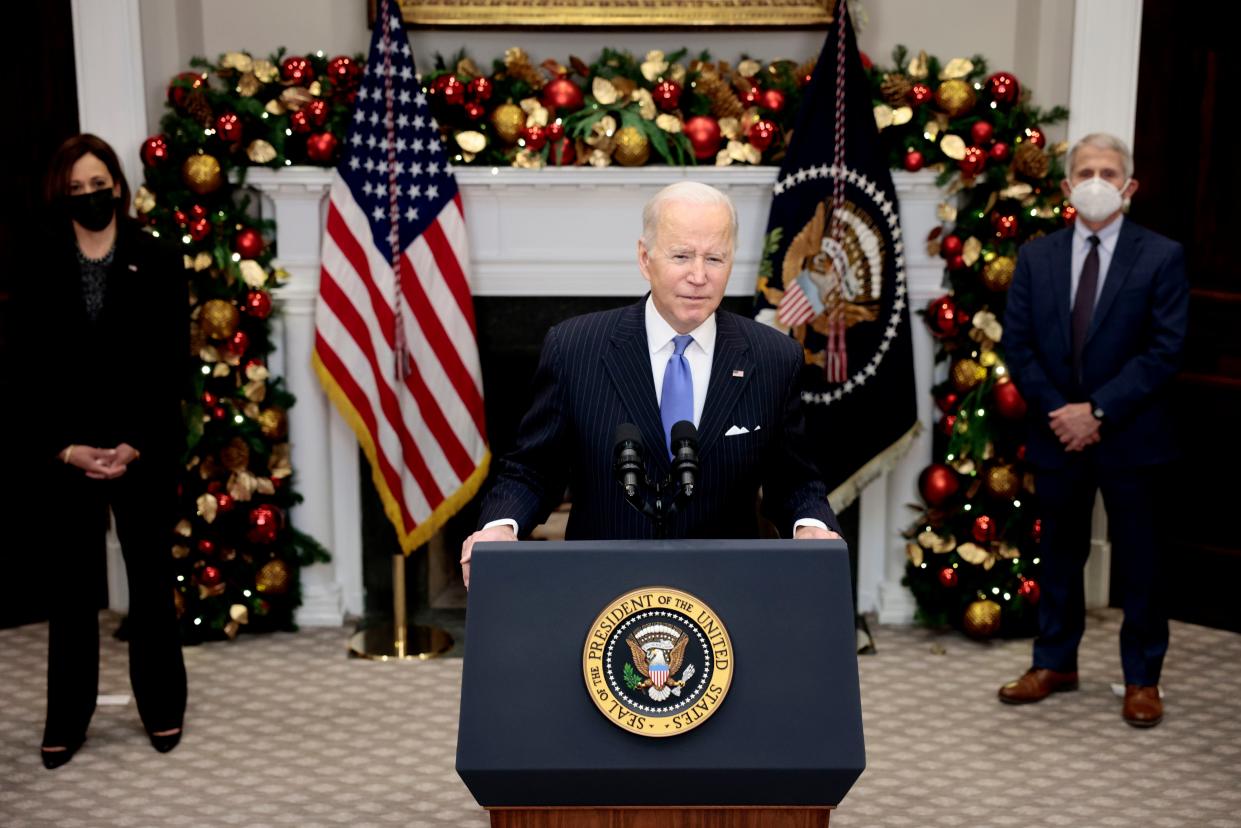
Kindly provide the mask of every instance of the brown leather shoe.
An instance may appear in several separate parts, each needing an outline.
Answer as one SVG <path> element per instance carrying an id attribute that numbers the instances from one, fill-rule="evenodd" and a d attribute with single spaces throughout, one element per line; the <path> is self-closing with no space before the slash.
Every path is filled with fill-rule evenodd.
<path id="1" fill-rule="evenodd" d="M 1053 692 L 1077 690 L 1079 685 L 1077 672 L 1061 672 L 1039 668 L 1032 668 L 1019 678 L 1001 687 L 997 693 L 1000 701 L 1010 704 L 1023 704 L 1041 701 Z"/>
<path id="2" fill-rule="evenodd" d="M 1162 703 L 1157 686 L 1126 685 L 1122 716 L 1127 723 L 1135 727 L 1148 728 L 1159 724 L 1163 716 L 1163 710 Z"/>

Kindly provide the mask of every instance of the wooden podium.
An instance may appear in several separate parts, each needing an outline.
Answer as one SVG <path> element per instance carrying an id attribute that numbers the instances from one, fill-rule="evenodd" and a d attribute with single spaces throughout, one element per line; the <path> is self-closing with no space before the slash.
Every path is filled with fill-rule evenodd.
<path id="1" fill-rule="evenodd" d="M 823 826 L 865 767 L 848 556 L 843 541 L 733 541 L 547 542 L 480 544 L 473 551 L 456 768 L 495 828 L 802 828 Z M 731 684 L 708 718 L 685 733 L 652 739 L 619 727 L 603 714 L 588 689 L 582 654 L 594 621 L 620 595 L 650 587 L 664 587 L 696 596 L 717 615 L 731 637 Z"/>

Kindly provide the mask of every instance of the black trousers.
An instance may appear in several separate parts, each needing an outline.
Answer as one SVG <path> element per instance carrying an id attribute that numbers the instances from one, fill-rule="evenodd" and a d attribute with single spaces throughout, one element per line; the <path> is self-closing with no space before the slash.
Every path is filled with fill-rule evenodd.
<path id="1" fill-rule="evenodd" d="M 170 551 L 175 509 L 175 478 L 170 474 L 154 475 L 140 467 L 141 458 L 119 479 L 107 481 L 89 479 L 78 469 L 66 466 L 49 471 L 53 483 L 49 500 L 55 503 L 59 516 L 52 525 L 49 553 L 49 608 L 48 703 L 43 745 L 70 746 L 84 737 L 94 711 L 98 692 L 99 654 L 98 599 L 92 574 L 98 572 L 105 553 L 109 505 L 112 510 L 127 569 L 130 605 L 128 618 L 130 678 L 141 720 L 149 733 L 181 727 L 187 698 L 186 676 L 174 603 Z"/>
<path id="2" fill-rule="evenodd" d="M 1114 560 L 1113 572 L 1118 574 L 1124 617 L 1120 635 L 1120 651 L 1125 684 L 1157 685 L 1170 637 L 1161 569 L 1166 565 L 1167 533 L 1174 510 L 1166 495 L 1172 493 L 1171 467 L 1163 465 L 1125 468 L 1099 468 L 1089 452 L 1074 456 L 1065 468 L 1036 471 L 1036 487 L 1041 508 L 1042 534 L 1038 553 L 1042 559 L 1039 635 L 1034 644 L 1033 667 L 1068 672 L 1077 670 L 1077 650 L 1085 628 L 1084 569 L 1090 549 L 1091 518 L 1097 491 L 1102 491 Z"/>

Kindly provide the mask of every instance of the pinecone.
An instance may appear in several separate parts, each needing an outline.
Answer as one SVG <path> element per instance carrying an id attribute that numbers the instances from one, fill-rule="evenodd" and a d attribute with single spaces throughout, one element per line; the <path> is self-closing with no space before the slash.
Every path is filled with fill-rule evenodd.
<path id="1" fill-rule="evenodd" d="M 546 83 L 546 79 L 531 62 L 527 53 L 519 47 L 510 47 L 505 53 L 504 61 L 509 77 L 523 81 L 530 85 L 535 90 L 541 90 Z"/>
<path id="2" fill-rule="evenodd" d="M 211 107 L 204 94 L 200 91 L 194 91 L 188 95 L 186 103 L 186 110 L 191 117 L 205 129 L 212 127 L 214 116 Z"/>
<path id="3" fill-rule="evenodd" d="M 905 75 L 897 73 L 885 75 L 881 81 L 880 88 L 885 101 L 891 106 L 896 107 L 906 105 L 908 96 L 912 88 L 912 81 Z"/>
<path id="4" fill-rule="evenodd" d="M 744 106 L 733 91 L 729 84 L 714 72 L 703 71 L 698 77 L 695 86 L 696 91 L 706 97 L 711 102 L 711 114 L 718 119 L 728 117 L 739 118 L 744 112 Z"/>
<path id="5" fill-rule="evenodd" d="M 1024 178 L 1034 181 L 1043 180 L 1048 174 L 1050 163 L 1048 155 L 1032 142 L 1027 141 L 1018 145 L 1014 153 L 1012 167 L 1015 173 Z"/>

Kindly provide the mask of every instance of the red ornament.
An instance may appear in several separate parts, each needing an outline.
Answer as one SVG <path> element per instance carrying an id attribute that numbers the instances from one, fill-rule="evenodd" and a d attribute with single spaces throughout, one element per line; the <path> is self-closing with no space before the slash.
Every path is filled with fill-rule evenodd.
<path id="1" fill-rule="evenodd" d="M 186 71 L 178 74 L 168 88 L 168 99 L 178 110 L 184 107 L 191 92 L 200 89 L 206 81 L 206 74 Z"/>
<path id="2" fill-rule="evenodd" d="M 229 338 L 225 345 L 225 349 L 229 354 L 239 355 L 243 354 L 248 348 L 250 343 L 249 336 L 244 331 L 238 330 Z"/>
<path id="3" fill-rule="evenodd" d="M 251 290 L 247 294 L 244 306 L 245 311 L 249 314 L 259 319 L 266 319 L 272 313 L 272 302 L 269 292 L 258 290 Z"/>
<path id="4" fill-rule="evenodd" d="M 485 103 L 491 98 L 494 91 L 494 84 L 489 78 L 480 76 L 471 80 L 467 85 L 467 94 L 475 101 L 481 103 Z"/>
<path id="5" fill-rule="evenodd" d="M 1030 127 L 1025 130 L 1026 139 L 1039 148 L 1045 147 L 1046 141 L 1045 133 L 1038 127 Z"/>
<path id="6" fill-rule="evenodd" d="M 950 436 L 953 434 L 957 418 L 957 414 L 948 414 L 941 422 L 942 431 L 946 436 Z"/>
<path id="7" fill-rule="evenodd" d="M 1033 523 L 1031 529 L 1031 539 L 1037 543 L 1041 541 L 1041 534 L 1042 524 L 1041 519 L 1036 519 Z"/>
<path id="8" fill-rule="evenodd" d="M 997 162 L 1002 162 L 1006 161 L 1009 155 L 1009 145 L 1003 141 L 998 141 L 991 145 L 988 155 L 991 160 Z"/>
<path id="9" fill-rule="evenodd" d="M 1065 225 L 1071 224 L 1074 222 L 1077 214 L 1077 209 L 1072 205 L 1066 204 L 1061 207 L 1061 218 Z"/>
<path id="10" fill-rule="evenodd" d="M 996 237 L 1000 239 L 1010 239 L 1016 236 L 1019 228 L 1017 215 L 1013 214 L 1002 214 L 994 211 L 991 215 L 991 221 Z"/>
<path id="11" fill-rule="evenodd" d="M 217 406 L 212 410 L 212 415 L 214 419 L 220 420 L 224 419 L 227 415 L 227 410 L 222 406 Z"/>
<path id="12" fill-rule="evenodd" d="M 197 541 L 197 548 L 200 554 L 207 556 L 212 555 L 215 551 L 215 543 L 209 539 L 204 538 Z"/>
<path id="13" fill-rule="evenodd" d="M 1020 444 L 1017 448 L 1015 455 L 1018 461 L 1024 462 L 1026 457 L 1027 448 L 1025 444 Z"/>
<path id="14" fill-rule="evenodd" d="M 761 119 L 752 124 L 748 132 L 749 143 L 754 146 L 761 152 L 765 152 L 772 144 L 778 133 L 778 128 L 774 122 L 768 119 Z"/>
<path id="15" fill-rule="evenodd" d="M 921 152 L 910 148 L 905 155 L 903 161 L 904 169 L 911 172 L 916 172 L 922 169 L 924 165 L 924 157 Z"/>
<path id="16" fill-rule="evenodd" d="M 932 99 L 934 94 L 932 89 L 928 85 L 921 83 L 915 83 L 911 88 L 909 95 L 912 102 L 916 107 L 926 103 Z"/>
<path id="17" fill-rule="evenodd" d="M 187 231 L 192 240 L 201 241 L 207 238 L 212 233 L 212 224 L 204 217 L 192 220 L 188 224 Z"/>
<path id="18" fill-rule="evenodd" d="M 781 90 L 772 88 L 764 91 L 761 96 L 760 101 L 762 106 L 773 113 L 779 113 L 783 110 L 786 101 L 785 94 Z"/>
<path id="19" fill-rule="evenodd" d="M 868 72 L 873 66 L 873 62 L 864 51 L 859 50 L 859 57 L 864 69 Z"/>
<path id="20" fill-rule="evenodd" d="M 1008 72 L 997 72 L 988 78 L 985 85 L 989 95 L 994 101 L 1001 104 L 1010 105 L 1016 102 L 1020 93 L 1020 88 L 1017 78 Z"/>
<path id="21" fill-rule="evenodd" d="M 467 118 L 476 121 L 482 118 L 486 112 L 486 108 L 480 103 L 473 101 L 468 101 L 463 105 L 463 109 Z"/>
<path id="22" fill-rule="evenodd" d="M 980 543 L 988 543 L 994 540 L 997 528 L 994 521 L 990 516 L 984 515 L 979 515 L 974 521 L 972 531 L 974 539 Z"/>
<path id="23" fill-rule="evenodd" d="M 264 241 L 261 233 L 253 228 L 244 228 L 238 232 L 233 241 L 233 249 L 244 259 L 253 259 L 259 256 L 264 248 Z"/>
<path id="24" fill-rule="evenodd" d="M 343 55 L 332 58 L 329 62 L 327 68 L 327 75 L 337 84 L 341 86 L 347 85 L 356 77 L 357 69 L 351 57 Z"/>
<path id="25" fill-rule="evenodd" d="M 670 80 L 661 80 L 655 86 L 652 93 L 656 106 L 665 111 L 671 111 L 678 106 L 682 91 L 680 84 Z"/>
<path id="26" fill-rule="evenodd" d="M 741 100 L 748 105 L 756 105 L 760 103 L 763 90 L 755 83 L 751 83 L 741 96 Z"/>
<path id="27" fill-rule="evenodd" d="M 966 266 L 962 255 L 954 255 L 948 259 L 947 264 L 948 269 L 952 271 L 958 271 L 964 269 Z"/>
<path id="28" fill-rule="evenodd" d="M 941 255 L 947 258 L 956 255 L 960 255 L 963 251 L 963 240 L 958 236 L 950 234 L 944 237 L 941 243 L 940 250 Z"/>
<path id="29" fill-rule="evenodd" d="M 194 220 L 204 219 L 207 215 L 206 210 L 200 205 L 196 204 L 191 207 L 189 214 L 190 218 Z"/>
<path id="30" fill-rule="evenodd" d="M 241 121 L 238 115 L 232 112 L 225 112 L 217 117 L 215 126 L 217 136 L 226 143 L 235 143 L 241 141 L 243 134 L 243 129 Z"/>
<path id="31" fill-rule="evenodd" d="M 563 124 L 557 121 L 549 124 L 545 127 L 545 133 L 549 142 L 559 142 L 564 136 L 564 128 Z"/>
<path id="32" fill-rule="evenodd" d="M 170 152 L 166 137 L 162 135 L 147 138 L 141 149 L 141 158 L 144 164 L 149 167 L 154 167 L 168 160 L 170 156 Z"/>
<path id="33" fill-rule="evenodd" d="M 250 527 L 247 533 L 248 538 L 252 543 L 265 544 L 275 541 L 279 528 L 279 512 L 271 505 L 263 504 L 252 509 L 249 516 L 249 523 Z"/>
<path id="34" fill-rule="evenodd" d="M 445 103 L 451 105 L 460 105 L 464 103 L 465 99 L 465 85 L 454 75 L 448 75 L 446 81 L 442 84 L 441 91 Z"/>
<path id="35" fill-rule="evenodd" d="M 290 127 L 293 133 L 298 134 L 305 134 L 310 133 L 313 129 L 308 112 L 302 109 L 290 114 Z"/>
<path id="36" fill-rule="evenodd" d="M 949 391 L 941 396 L 936 398 L 937 405 L 944 414 L 957 410 L 960 400 L 959 395 L 954 391 Z"/>
<path id="37" fill-rule="evenodd" d="M 216 395 L 209 391 L 204 391 L 201 398 L 204 405 L 210 407 L 216 405 L 218 399 Z"/>
<path id="38" fill-rule="evenodd" d="M 705 160 L 714 158 L 719 148 L 722 138 L 722 134 L 718 121 L 711 116 L 701 115 L 690 118 L 685 122 L 683 130 L 691 143 L 695 156 L 699 160 Z"/>
<path id="39" fill-rule="evenodd" d="M 284 80 L 293 84 L 309 84 L 314 78 L 314 71 L 309 61 L 305 57 L 297 56 L 290 56 L 281 63 L 281 75 Z"/>
<path id="40" fill-rule="evenodd" d="M 547 136 L 543 127 L 536 125 L 531 125 L 522 128 L 520 132 L 520 139 L 524 147 L 532 151 L 540 151 L 545 144 Z"/>
<path id="41" fill-rule="evenodd" d="M 329 132 L 321 132 L 310 136 L 306 142 L 307 157 L 312 161 L 319 164 L 327 164 L 332 162 L 338 146 L 338 140 L 335 135 Z"/>
<path id="42" fill-rule="evenodd" d="M 310 123 L 315 127 L 321 127 L 326 123 L 329 111 L 327 102 L 322 99 L 315 99 L 305 106 L 305 111 L 307 112 Z"/>
<path id="43" fill-rule="evenodd" d="M 949 589 L 955 588 L 958 584 L 959 580 L 958 574 L 955 568 L 950 566 L 942 568 L 938 574 L 938 580 L 943 587 Z"/>
<path id="44" fill-rule="evenodd" d="M 225 513 L 231 511 L 235 505 L 235 501 L 233 497 L 226 493 L 217 494 L 217 505 L 219 512 Z"/>
<path id="45" fill-rule="evenodd" d="M 971 135 L 972 143 L 979 146 L 984 145 L 992 140 L 994 133 L 994 127 L 990 122 L 979 120 L 974 123 L 971 127 Z"/>
<path id="46" fill-rule="evenodd" d="M 211 587 L 218 585 L 222 579 L 221 571 L 216 567 L 212 566 L 205 566 L 199 575 L 199 580 L 204 586 Z"/>
<path id="47" fill-rule="evenodd" d="M 563 136 L 563 129 L 561 129 L 561 137 L 557 139 L 551 139 L 549 134 L 548 152 L 548 163 L 554 166 L 568 166 L 573 164 L 576 159 L 575 144 L 568 138 Z"/>
<path id="48" fill-rule="evenodd" d="M 959 311 L 952 296 L 944 295 L 934 300 L 928 305 L 927 314 L 927 320 L 934 335 L 943 338 L 956 337 L 967 318 Z"/>
<path id="49" fill-rule="evenodd" d="M 175 210 L 173 214 L 174 218 L 178 225 L 184 228 L 187 225 L 189 220 L 186 214 L 180 210 Z"/>
<path id="50" fill-rule="evenodd" d="M 1012 381 L 996 383 L 992 393 L 997 411 L 1004 417 L 1011 420 L 1019 420 L 1025 417 L 1027 410 L 1027 404 Z"/>
<path id="51" fill-rule="evenodd" d="M 918 482 L 919 490 L 924 500 L 932 507 L 942 506 L 958 492 L 960 484 L 957 474 L 952 468 L 944 464 L 935 463 L 929 466 L 921 473 Z"/>
<path id="52" fill-rule="evenodd" d="M 966 148 L 964 157 L 958 161 L 958 165 L 964 177 L 971 178 L 979 174 L 984 169 L 987 158 L 987 154 L 982 148 L 975 146 L 971 146 Z"/>
<path id="53" fill-rule="evenodd" d="M 581 108 L 584 103 L 583 92 L 577 84 L 565 77 L 560 77 L 551 81 L 544 87 L 542 100 L 544 106 L 553 112 L 571 113 Z"/>
<path id="54" fill-rule="evenodd" d="M 1033 605 L 1037 605 L 1041 592 L 1039 585 L 1034 579 L 1023 579 L 1021 584 L 1017 589 L 1018 594 L 1025 598 Z"/>

